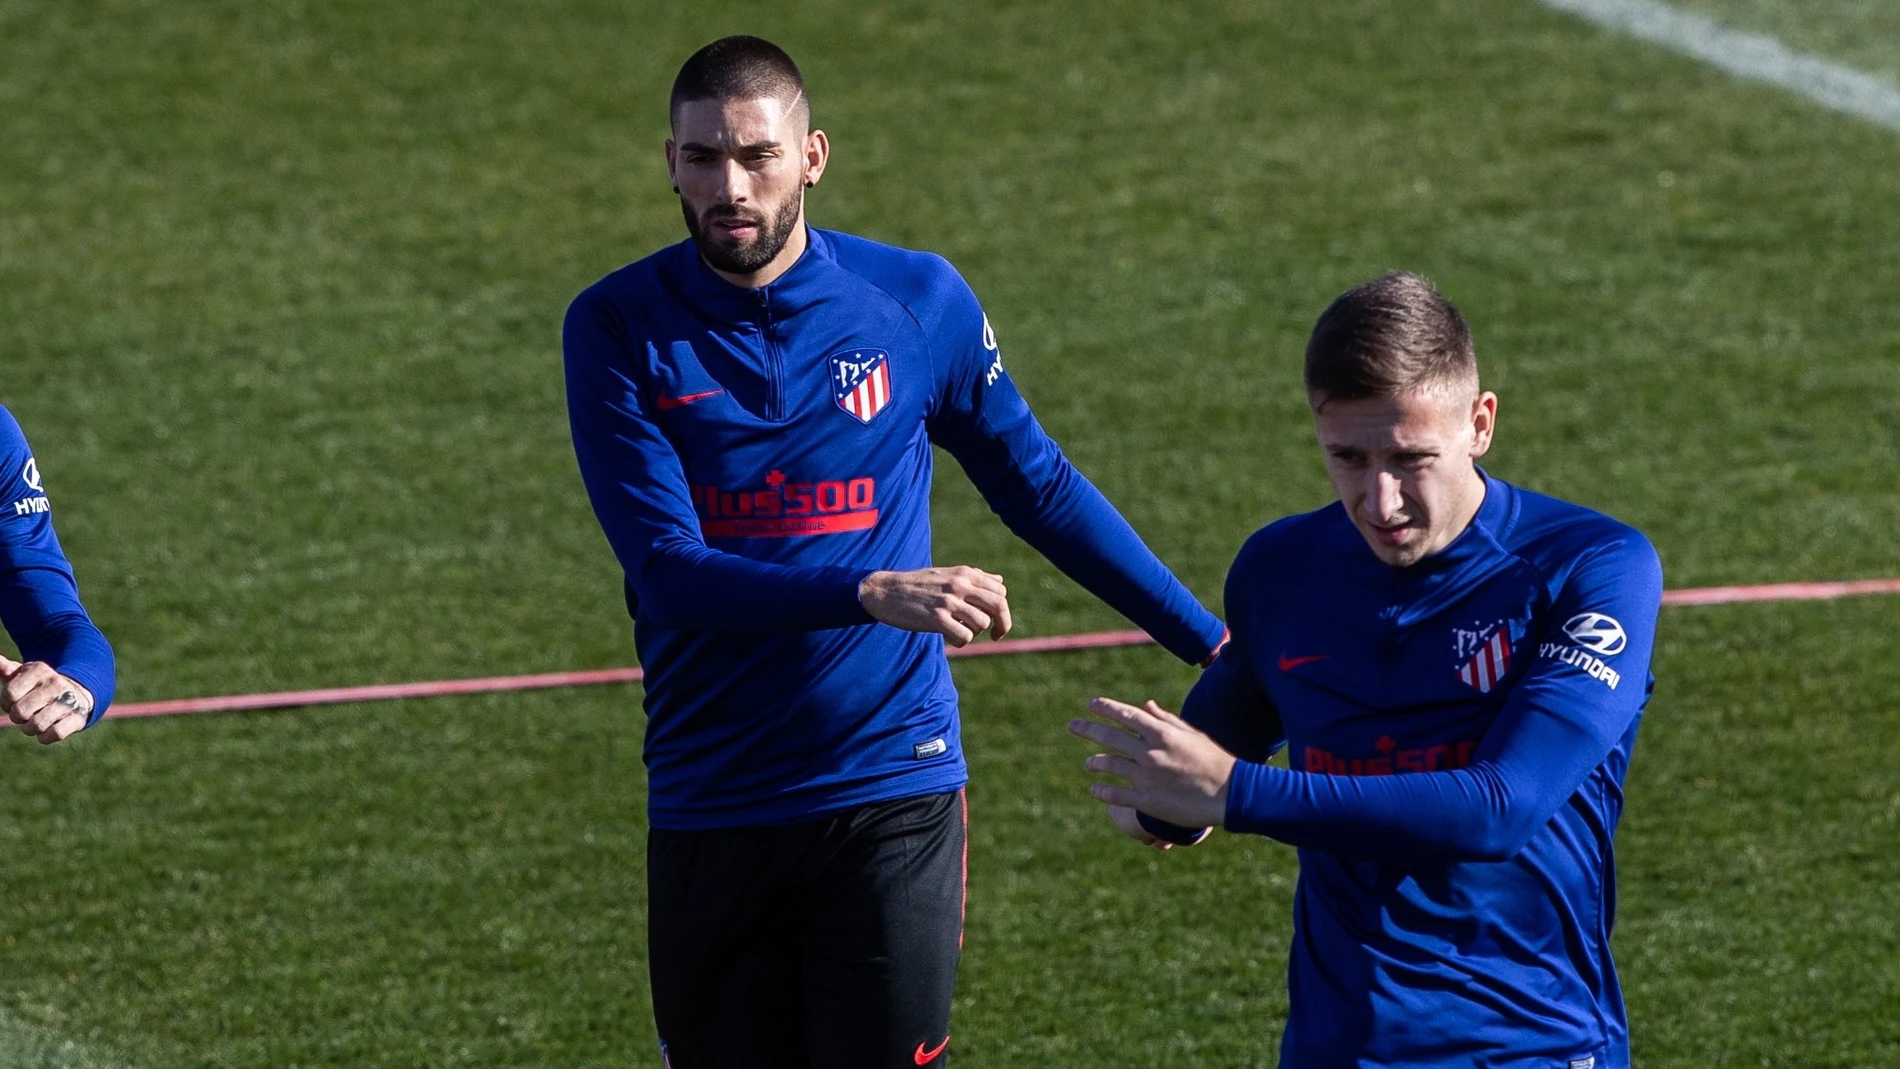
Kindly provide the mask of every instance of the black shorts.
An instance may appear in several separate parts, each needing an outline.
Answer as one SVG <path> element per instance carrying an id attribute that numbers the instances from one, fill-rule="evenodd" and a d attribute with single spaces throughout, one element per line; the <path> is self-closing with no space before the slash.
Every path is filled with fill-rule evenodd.
<path id="1" fill-rule="evenodd" d="M 943 1068 L 948 1061 L 949 1016 L 961 944 L 967 863 L 967 810 L 962 791 L 874 804 L 794 825 L 700 831 L 651 830 L 648 843 L 650 974 L 656 1022 L 669 1069 L 796 1067 L 815 1069 Z"/>

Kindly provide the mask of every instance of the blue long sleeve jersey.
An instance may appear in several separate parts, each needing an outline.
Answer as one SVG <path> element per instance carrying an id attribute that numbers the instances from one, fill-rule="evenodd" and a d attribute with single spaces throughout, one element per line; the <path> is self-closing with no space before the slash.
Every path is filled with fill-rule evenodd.
<path id="1" fill-rule="evenodd" d="M 1188 662 L 1204 660 L 1224 631 L 1041 430 L 1004 369 L 993 332 L 971 290 L 944 259 L 813 227 L 808 250 L 786 274 L 759 290 L 734 287 L 705 267 L 690 239 L 609 275 L 574 300 L 563 329 L 571 428 L 581 472 L 599 521 L 622 566 L 646 690 L 650 825 L 681 830 L 787 823 L 846 807 L 957 788 L 966 780 L 956 705 L 941 638 L 874 623 L 858 602 L 858 584 L 872 572 L 930 567 L 929 502 L 934 442 L 956 458 L 1002 521 L 1064 571 Z"/>
<path id="2" fill-rule="evenodd" d="M 1487 478 L 1486 498 L 1473 523 L 1444 551 L 1402 570 L 1378 561 L 1339 505 L 1273 523 L 1250 538 L 1232 567 L 1225 594 L 1233 642 L 1191 691 L 1182 715 L 1237 755 L 1224 826 L 1277 839 L 1299 847 L 1284 1066 L 1477 1067 L 1493 1069 L 1624 1069 L 1629 1063 L 1624 1007 L 1609 945 L 1615 900 L 1612 842 L 1637 725 L 1653 684 L 1649 668 L 1663 581 L 1658 557 L 1642 534 L 1598 513 Z M 1263 763 L 1285 743 L 1289 770 Z"/>
<path id="3" fill-rule="evenodd" d="M 72 569 L 54 534 L 50 504 L 38 466 L 21 428 L 11 413 L 0 407 L 0 478 L 6 497 L 0 503 L 0 622 L 16 645 L 23 661 L 41 661 L 89 689 L 95 701 L 89 723 L 96 723 L 114 698 L 116 665 L 110 645 L 82 607 Z"/>

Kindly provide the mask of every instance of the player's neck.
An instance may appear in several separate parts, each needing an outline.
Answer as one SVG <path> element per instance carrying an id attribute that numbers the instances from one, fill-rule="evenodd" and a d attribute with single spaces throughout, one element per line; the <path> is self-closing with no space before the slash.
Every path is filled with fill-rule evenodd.
<path id="1" fill-rule="evenodd" d="M 1471 469 L 1466 493 L 1450 527 L 1451 532 L 1442 545 L 1428 556 L 1443 552 L 1459 539 L 1469 528 L 1482 508 L 1488 492 L 1486 480 L 1474 464 Z"/>
<path id="2" fill-rule="evenodd" d="M 805 220 L 801 209 L 798 220 L 784 246 L 774 258 L 756 271 L 746 274 L 735 274 L 706 264 L 711 270 L 725 281 L 737 287 L 747 289 L 758 289 L 766 287 L 781 277 L 795 265 L 808 248 L 809 240 Z"/>

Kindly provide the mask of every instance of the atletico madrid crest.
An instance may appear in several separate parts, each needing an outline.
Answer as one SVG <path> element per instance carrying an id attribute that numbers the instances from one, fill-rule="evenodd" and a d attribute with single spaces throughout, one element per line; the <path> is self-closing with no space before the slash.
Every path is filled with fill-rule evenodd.
<path id="1" fill-rule="evenodd" d="M 867 349 L 836 354 L 829 358 L 829 372 L 834 400 L 840 409 L 867 424 L 890 403 L 892 391 L 888 354 L 881 350 Z"/>
<path id="2" fill-rule="evenodd" d="M 1490 635 L 1458 669 L 1457 674 L 1464 683 L 1487 695 L 1510 670 L 1511 646 L 1508 623 L 1500 623 Z"/>

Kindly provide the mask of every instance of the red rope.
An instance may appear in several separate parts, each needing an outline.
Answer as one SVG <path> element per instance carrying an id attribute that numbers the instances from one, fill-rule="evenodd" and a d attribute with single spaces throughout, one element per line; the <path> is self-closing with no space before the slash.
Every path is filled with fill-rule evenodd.
<path id="1" fill-rule="evenodd" d="M 106 714 L 109 719 L 266 709 L 609 684 L 640 683 L 644 675 L 639 667 L 441 681 L 418 682 L 114 704 Z M 1694 606 L 1770 601 L 1819 600 L 1882 594 L 1900 594 L 1900 578 L 1840 582 L 1796 583 L 1696 588 L 1668 591 L 1663 596 L 1663 605 Z M 945 650 L 950 657 L 996 656 L 1144 645 L 1154 642 L 1144 631 L 1128 630 L 974 644 Z"/>

